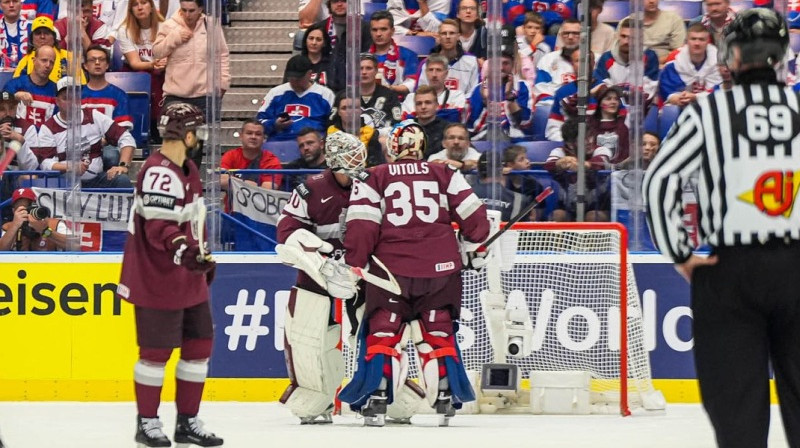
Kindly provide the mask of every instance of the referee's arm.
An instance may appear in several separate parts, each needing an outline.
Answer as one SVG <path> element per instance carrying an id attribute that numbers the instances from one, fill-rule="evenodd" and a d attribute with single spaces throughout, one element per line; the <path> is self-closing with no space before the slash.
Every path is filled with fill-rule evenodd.
<path id="1" fill-rule="evenodd" d="M 645 174 L 644 181 L 644 199 L 651 235 L 656 246 L 661 252 L 678 264 L 684 263 L 691 257 L 693 248 L 690 243 L 689 234 L 683 227 L 682 218 L 684 213 L 683 194 L 683 186 L 700 167 L 703 161 L 705 145 L 701 115 L 697 104 L 692 104 L 683 111 L 669 133 L 656 156 Z"/>

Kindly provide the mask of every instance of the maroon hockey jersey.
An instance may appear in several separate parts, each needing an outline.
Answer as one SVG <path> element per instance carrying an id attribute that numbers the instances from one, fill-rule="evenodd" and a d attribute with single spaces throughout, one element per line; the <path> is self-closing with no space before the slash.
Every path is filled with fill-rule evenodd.
<path id="1" fill-rule="evenodd" d="M 310 231 L 334 246 L 334 252 L 329 255 L 338 257 L 342 255 L 343 247 L 342 241 L 345 229 L 345 218 L 350 195 L 350 188 L 341 186 L 336 180 L 329 168 L 320 173 L 307 177 L 306 181 L 295 188 L 278 221 L 277 228 L 278 243 L 283 243 L 296 230 L 302 228 Z M 298 275 L 297 285 L 305 289 L 325 294 L 316 284 L 301 271 Z"/>
<path id="2" fill-rule="evenodd" d="M 473 192 L 461 173 L 447 165 L 413 160 L 401 160 L 396 162 L 377 166 L 362 180 L 354 181 L 346 220 L 347 232 L 345 240 L 346 260 L 349 265 L 365 267 L 371 254 L 376 255 L 394 275 L 416 278 L 434 278 L 449 275 L 462 268 L 458 245 L 451 223 L 456 222 L 468 240 L 481 243 L 488 237 L 489 229 L 485 205 Z"/>
<path id="3" fill-rule="evenodd" d="M 121 277 L 117 292 L 122 298 L 138 306 L 159 309 L 171 310 L 188 308 L 209 300 L 205 274 L 191 271 L 174 263 L 173 255 L 169 249 L 172 241 L 179 235 L 185 235 L 189 244 L 197 242 L 198 224 L 200 219 L 199 210 L 202 203 L 202 186 L 198 170 L 192 160 L 186 160 L 183 167 L 179 167 L 159 152 L 155 152 L 147 160 L 138 174 L 133 207 L 128 229 L 130 233 L 125 245 Z"/>

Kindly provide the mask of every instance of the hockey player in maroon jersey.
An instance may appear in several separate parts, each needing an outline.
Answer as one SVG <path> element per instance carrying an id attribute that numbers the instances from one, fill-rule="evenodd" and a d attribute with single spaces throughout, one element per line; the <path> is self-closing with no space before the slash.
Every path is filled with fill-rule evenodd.
<path id="1" fill-rule="evenodd" d="M 440 414 L 440 424 L 446 426 L 461 404 L 476 399 L 467 379 L 456 340 L 457 323 L 461 307 L 462 285 L 461 274 L 462 260 L 451 223 L 457 222 L 466 240 L 479 244 L 489 236 L 489 224 L 484 204 L 472 191 L 462 174 L 448 165 L 430 163 L 420 160 L 426 150 L 424 131 L 417 123 L 406 121 L 397 125 L 390 135 L 389 151 L 395 162 L 378 166 L 354 181 L 346 220 L 345 257 L 347 265 L 365 268 L 371 254 L 379 257 L 396 278 L 402 290 L 399 296 L 370 284 L 366 285 L 366 308 L 360 332 L 361 348 L 358 367 L 351 382 L 341 391 L 339 398 L 364 416 L 366 426 L 380 426 L 384 424 L 388 404 L 393 402 L 406 379 L 409 360 L 405 348 L 409 339 L 415 343 L 421 362 L 420 380 L 429 404 Z"/>
<path id="2" fill-rule="evenodd" d="M 172 444 L 163 431 L 158 411 L 166 364 L 174 348 L 180 347 L 180 357 L 176 369 L 176 402 L 178 414 L 174 437 L 176 444 L 193 444 L 205 447 L 223 445 L 223 440 L 203 428 L 203 423 L 197 417 L 212 348 L 213 327 L 209 301 L 209 285 L 213 279 L 216 265 L 205 249 L 205 208 L 198 169 L 191 160 L 192 153 L 200 148 L 207 135 L 203 112 L 195 106 L 177 102 L 168 106 L 161 119 L 163 147 L 149 157 L 139 172 L 128 236 L 124 252 L 121 277 L 116 294 L 134 305 L 139 358 L 133 370 L 138 411 L 135 441 L 142 447 L 168 447 Z"/>

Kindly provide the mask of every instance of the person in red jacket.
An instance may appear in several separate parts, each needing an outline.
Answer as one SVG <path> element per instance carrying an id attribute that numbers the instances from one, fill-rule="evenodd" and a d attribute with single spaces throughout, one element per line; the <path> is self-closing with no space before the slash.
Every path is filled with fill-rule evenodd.
<path id="1" fill-rule="evenodd" d="M 121 277 L 117 290 L 118 296 L 134 305 L 139 357 L 134 369 L 135 391 L 138 411 L 135 441 L 147 447 L 168 447 L 172 444 L 163 431 L 158 411 L 166 364 L 175 348 L 180 348 L 180 357 L 176 369 L 176 402 L 178 414 L 174 437 L 176 443 L 194 444 L 207 447 L 223 445 L 223 439 L 204 429 L 201 421 L 197 418 L 213 343 L 213 326 L 209 300 L 209 286 L 213 279 L 216 265 L 205 247 L 205 207 L 199 171 L 190 158 L 208 134 L 203 113 L 198 107 L 185 103 L 173 103 L 167 107 L 161 119 L 163 147 L 149 157 L 139 172 L 129 235 L 124 250 Z"/>

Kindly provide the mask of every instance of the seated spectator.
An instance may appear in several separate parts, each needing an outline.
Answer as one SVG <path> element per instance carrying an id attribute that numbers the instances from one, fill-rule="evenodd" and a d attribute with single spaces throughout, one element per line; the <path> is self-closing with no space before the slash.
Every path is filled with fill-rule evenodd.
<path id="1" fill-rule="evenodd" d="M 336 95 L 332 115 L 331 123 L 327 130 L 327 135 L 340 131 L 348 132 L 346 131 L 358 127 L 360 133 L 359 138 L 367 149 L 367 167 L 375 166 L 387 162 L 379 138 L 379 133 L 372 127 L 365 124 L 361 115 L 358 116 L 361 121 L 356 127 L 351 121 L 354 115 L 351 111 L 354 106 L 349 91 L 341 91 Z"/>
<path id="2" fill-rule="evenodd" d="M 527 155 L 526 147 L 518 145 L 513 145 L 506 148 L 503 152 L 503 171 L 506 175 L 506 188 L 512 191 L 520 193 L 527 197 L 532 198 L 538 195 L 543 189 L 537 180 L 531 175 L 512 174 L 507 174 L 511 171 L 524 171 L 531 170 L 532 164 Z M 545 204 L 541 204 L 536 209 L 543 209 Z"/>
<path id="3" fill-rule="evenodd" d="M 16 116 L 18 102 L 12 93 L 4 89 L 0 94 L 0 139 L 0 161 L 4 161 L 9 157 L 13 157 L 5 171 L 23 170 L 30 171 L 37 170 L 40 164 L 30 148 L 37 145 L 37 129 L 30 121 Z M 20 145 L 16 150 L 16 154 L 12 155 L 7 149 L 14 141 Z"/>
<path id="4" fill-rule="evenodd" d="M 661 140 L 659 134 L 653 131 L 645 131 L 642 135 L 641 168 L 645 170 L 647 169 L 657 153 L 660 147 Z M 635 168 L 635 160 L 629 156 L 628 158 L 615 165 L 615 169 L 620 170 L 631 170 Z"/>
<path id="5" fill-rule="evenodd" d="M 587 133 L 593 136 L 592 144 L 604 147 L 611 151 L 610 163 L 614 164 L 629 158 L 629 131 L 625 123 L 626 115 L 622 107 L 621 91 L 615 87 L 608 88 L 604 86 L 595 93 L 597 108 L 587 119 Z"/>
<path id="6" fill-rule="evenodd" d="M 506 135 L 513 141 L 526 140 L 532 131 L 532 97 L 526 82 L 514 75 L 513 69 L 515 49 L 504 49 L 502 53 L 500 65 L 504 88 L 502 101 L 494 107 L 490 107 L 488 85 L 485 81 L 476 86 L 469 100 L 470 108 L 467 123 L 472 139 L 477 140 L 486 139 L 488 128 L 490 110 L 496 110 L 501 114 L 500 125 Z"/>
<path id="7" fill-rule="evenodd" d="M 709 42 L 709 33 L 702 24 L 697 23 L 689 28 L 687 42 L 676 55 L 674 60 L 669 61 L 661 72 L 659 80 L 659 94 L 662 102 L 683 107 L 696 101 L 698 95 L 712 91 L 719 84 L 723 81 L 718 69 L 717 48 Z"/>
<path id="8" fill-rule="evenodd" d="M 161 144 L 157 125 L 161 114 L 161 104 L 163 97 L 163 87 L 166 63 L 166 58 L 158 59 L 153 58 L 153 42 L 158 32 L 159 25 L 165 20 L 158 11 L 153 0 L 130 0 L 128 4 L 128 10 L 126 18 L 123 24 L 117 32 L 119 46 L 124 58 L 125 69 L 135 71 L 149 73 L 151 77 L 150 116 L 150 129 L 149 136 L 151 143 Z"/>
<path id="9" fill-rule="evenodd" d="M 458 4 L 457 18 L 460 26 L 460 40 L 463 51 L 474 55 L 478 60 L 479 65 L 481 67 L 486 58 L 486 41 L 480 37 L 485 33 L 484 23 L 481 17 L 480 4 L 475 0 L 461 0 Z"/>
<path id="10" fill-rule="evenodd" d="M 221 99 L 230 87 L 231 79 L 230 75 L 229 50 L 221 27 L 208 28 L 203 6 L 205 0 L 185 0 L 180 2 L 180 13 L 172 16 L 159 26 L 153 46 L 153 55 L 155 59 L 167 58 L 165 81 L 163 87 L 164 96 L 163 103 L 164 109 L 174 102 L 181 102 L 191 104 L 206 112 L 206 121 L 211 122 L 206 105 L 209 96 L 219 96 L 217 104 L 221 104 Z M 209 86 L 207 67 L 216 66 L 219 70 L 219 86 Z M 216 52 L 209 61 L 208 48 L 209 39 L 215 40 Z M 208 29 L 214 29 L 217 35 L 208 35 Z"/>
<path id="11" fill-rule="evenodd" d="M 260 123 L 253 119 L 248 119 L 242 126 L 240 136 L 241 146 L 225 152 L 220 161 L 220 167 L 230 172 L 220 174 L 220 188 L 227 193 L 229 189 L 229 177 L 232 176 L 243 180 L 246 184 L 255 185 L 269 189 L 280 189 L 282 176 L 277 174 L 241 173 L 231 170 L 254 169 L 283 169 L 278 157 L 269 151 L 262 148 L 265 140 L 263 129 Z"/>
<path id="12" fill-rule="evenodd" d="M 21 188 L 15 190 L 12 196 L 11 208 L 13 212 L 13 220 L 3 224 L 0 239 L 0 251 L 46 251 L 65 250 L 67 243 L 66 237 L 68 232 L 65 222 L 50 217 L 49 209 L 46 217 L 37 217 L 35 213 L 29 213 L 37 200 L 36 194 L 29 188 Z"/>
<path id="13" fill-rule="evenodd" d="M 536 66 L 543 56 L 551 52 L 552 48 L 544 41 L 544 21 L 540 14 L 534 11 L 529 11 L 524 14 L 523 34 L 517 36 L 517 47 L 521 62 L 521 68 L 522 78 L 531 83 L 536 83 Z"/>
<path id="14" fill-rule="evenodd" d="M 458 22 L 453 19 L 445 19 L 440 27 L 439 34 L 439 44 L 432 49 L 432 54 L 438 54 L 444 57 L 446 74 L 445 84 L 449 90 L 462 92 L 464 96 L 470 94 L 479 81 L 479 68 L 476 56 L 465 53 L 460 44 Z M 427 64 L 430 58 L 422 64 L 417 85 L 430 84 L 426 69 Z"/>
<path id="15" fill-rule="evenodd" d="M 128 176 L 129 168 L 135 147 L 135 141 L 128 130 L 118 125 L 112 120 L 97 110 L 81 112 L 80 117 L 71 117 L 72 110 L 70 106 L 73 99 L 70 87 L 79 87 L 71 77 L 63 77 L 58 83 L 56 102 L 59 111 L 44 123 L 39 130 L 37 147 L 32 148 L 43 170 L 67 171 L 71 162 L 67 160 L 68 138 L 69 127 L 74 118 L 81 118 L 73 122 L 80 123 L 80 138 L 82 150 L 79 169 L 82 188 L 132 188 L 132 184 Z M 119 147 L 120 159 L 119 165 L 103 171 L 102 148 L 107 144 Z"/>
<path id="16" fill-rule="evenodd" d="M 630 49 L 632 20 L 626 17 L 617 26 L 617 42 L 612 49 L 603 53 L 595 66 L 593 77 L 609 86 L 615 86 L 621 88 L 623 92 L 630 92 Z M 655 52 L 649 49 L 644 49 L 644 78 L 641 85 L 646 96 L 645 100 L 649 102 L 656 98 L 658 85 L 659 69 L 658 57 Z"/>
<path id="17" fill-rule="evenodd" d="M 90 80 L 83 87 L 81 91 L 81 106 L 83 110 L 98 110 L 112 120 L 118 125 L 131 131 L 133 130 L 133 119 L 129 112 L 127 94 L 123 90 L 107 81 L 105 75 L 109 67 L 110 59 L 110 54 L 106 48 L 98 45 L 92 45 L 86 50 L 84 58 L 84 68 Z M 120 160 L 119 148 L 112 146 L 108 146 L 103 149 L 104 171 L 119 164 Z"/>
<path id="18" fill-rule="evenodd" d="M 438 54 L 432 54 L 426 61 L 424 65 L 425 81 L 436 93 L 438 108 L 436 112 L 437 116 L 446 121 L 453 122 L 463 122 L 466 117 L 467 106 L 465 95 L 459 90 L 448 87 L 447 81 L 448 77 L 448 62 L 445 56 Z M 402 104 L 403 120 L 414 117 L 416 108 L 416 93 L 408 94 Z M 426 84 L 420 83 L 420 87 Z"/>
<path id="19" fill-rule="evenodd" d="M 443 20 L 447 18 L 450 12 L 451 0 L 388 0 L 387 9 L 392 15 L 395 29 L 394 34 L 399 36 L 406 35 L 412 35 L 427 34 L 432 36 L 436 35 Z"/>
<path id="20" fill-rule="evenodd" d="M 682 18 L 676 13 L 672 11 L 660 10 L 659 5 L 659 0 L 644 0 L 643 11 L 643 46 L 654 51 L 657 55 L 661 66 L 665 64 L 670 53 L 684 45 L 686 38 L 686 27 Z M 627 16 L 633 20 L 633 16 Z"/>
<path id="21" fill-rule="evenodd" d="M 693 20 L 689 25 L 696 23 L 701 23 L 706 28 L 710 35 L 711 39 L 711 43 L 718 47 L 721 41 L 723 31 L 726 26 L 733 21 L 736 16 L 736 12 L 730 7 L 730 0 L 704 0 L 704 4 L 705 14 Z"/>
<path id="22" fill-rule="evenodd" d="M 477 197 L 481 199 L 489 210 L 501 211 L 501 220 L 507 222 L 521 213 L 530 203 L 532 199 L 518 192 L 512 191 L 506 188 L 506 181 L 503 171 L 503 152 L 490 150 L 481 154 L 477 164 L 479 180 L 472 188 Z M 522 222 L 535 220 L 537 215 L 533 210 L 530 215 L 523 217 Z"/>
<path id="23" fill-rule="evenodd" d="M 449 123 L 445 126 L 443 134 L 443 150 L 432 154 L 427 159 L 428 162 L 437 163 L 446 163 L 452 167 L 463 172 L 469 172 L 477 168 L 478 160 L 482 154 L 472 147 L 470 143 L 469 133 L 466 127 L 463 123 Z"/>
<path id="24" fill-rule="evenodd" d="M 562 86 L 575 80 L 577 75 L 574 71 L 571 56 L 572 52 L 577 50 L 579 45 L 581 24 L 577 19 L 569 19 L 562 24 L 558 34 L 563 43 L 562 47 L 543 56 L 536 67 L 536 82 L 534 89 L 537 94 L 536 101 L 551 101 L 557 89 Z"/>
<path id="25" fill-rule="evenodd" d="M 299 133 L 297 139 L 298 149 L 300 153 L 300 157 L 292 161 L 282 164 L 283 168 L 287 170 L 296 170 L 323 169 L 327 168 L 325 152 L 325 141 L 322 133 L 312 128 L 304 128 Z M 297 174 L 287 173 L 284 177 L 286 181 L 287 190 L 291 191 L 298 185 L 303 182 L 308 174 Z"/>
<path id="26" fill-rule="evenodd" d="M 17 116 L 27 120 L 37 127 L 53 116 L 56 103 L 56 84 L 49 76 L 53 68 L 56 57 L 54 47 L 43 45 L 36 53 L 33 58 L 34 69 L 28 74 L 13 78 L 3 88 L 12 94 L 19 101 Z"/>
<path id="27" fill-rule="evenodd" d="M 607 51 L 611 50 L 617 38 L 614 28 L 609 24 L 599 21 L 598 17 L 602 12 L 604 6 L 605 0 L 589 0 L 590 14 L 590 24 L 591 34 L 590 38 L 591 50 L 597 57 Z M 560 37 L 556 39 L 556 47 L 560 48 L 562 44 Z"/>
<path id="28" fill-rule="evenodd" d="M 333 73 L 331 79 L 327 81 L 326 85 L 334 91 L 337 92 L 343 89 L 347 86 L 347 66 L 348 58 L 347 37 L 346 31 L 347 7 L 346 1 L 340 0 L 334 1 L 328 0 L 328 8 L 330 11 L 330 16 L 317 24 L 322 26 L 324 31 L 330 36 L 332 49 Z M 372 40 L 369 23 L 362 19 L 361 24 L 360 53 L 368 52 L 372 44 Z"/>
<path id="29" fill-rule="evenodd" d="M 563 146 L 552 150 L 545 163 L 545 169 L 549 171 L 555 181 L 560 184 L 558 205 L 551 215 L 551 220 L 561 222 L 576 220 L 577 193 L 578 145 L 578 120 L 567 120 L 562 127 L 562 133 L 564 140 Z M 587 133 L 586 146 L 586 155 L 584 165 L 586 172 L 586 188 L 585 221 L 609 221 L 610 205 L 607 184 L 608 178 L 602 179 L 597 175 L 597 171 L 606 169 L 612 156 L 611 152 L 605 147 L 593 147 L 591 143 L 593 137 Z"/>
<path id="30" fill-rule="evenodd" d="M 305 55 L 295 55 L 287 61 L 286 72 L 288 82 L 270 89 L 266 95 L 256 117 L 262 125 L 269 140 L 280 141 L 295 140 L 300 129 L 307 127 L 323 131 L 331 111 L 334 100 L 334 93 L 326 87 L 312 82 L 312 64 Z"/>
<path id="31" fill-rule="evenodd" d="M 48 46 L 54 49 L 55 54 L 55 58 L 52 70 L 49 74 L 50 81 L 56 82 L 64 76 L 72 72 L 70 66 L 73 60 L 73 53 L 59 47 L 56 32 L 52 21 L 49 17 L 40 16 L 33 20 L 31 25 L 32 33 L 29 43 L 33 48 L 20 61 L 13 75 L 15 78 L 21 76 L 30 74 L 34 69 L 34 60 L 36 51 L 43 46 Z M 84 84 L 86 79 L 82 71 L 80 71 L 81 83 Z"/>
<path id="32" fill-rule="evenodd" d="M 388 136 L 393 126 L 400 121 L 402 114 L 401 105 L 395 92 L 377 82 L 378 68 L 378 61 L 372 53 L 367 52 L 360 55 L 360 87 L 362 116 L 365 120 L 365 125 L 375 128 L 382 138 Z"/>
<path id="33" fill-rule="evenodd" d="M 93 16 L 92 4 L 92 0 L 81 0 L 81 16 L 80 20 L 81 28 L 81 48 L 87 48 L 93 45 L 99 45 L 110 49 L 115 39 L 110 28 L 103 22 Z M 69 17 L 65 17 L 58 20 L 53 24 L 57 35 L 56 39 L 64 44 L 64 48 L 69 50 L 71 38 L 67 33 Z"/>
<path id="34" fill-rule="evenodd" d="M 307 57 L 312 62 L 312 81 L 322 85 L 327 85 L 329 79 L 332 74 L 331 43 L 330 37 L 325 31 L 324 24 L 315 24 L 306 30 L 303 39 L 301 54 Z M 284 83 L 288 82 L 287 74 L 285 70 L 283 80 Z"/>
<path id="35" fill-rule="evenodd" d="M 416 87 L 418 58 L 416 53 L 404 47 L 398 46 L 392 37 L 394 33 L 394 24 L 392 15 L 387 11 L 375 11 L 370 20 L 370 31 L 373 44 L 368 51 L 374 54 L 378 60 L 379 82 L 393 90 L 398 95 L 405 96 Z"/>
<path id="36" fill-rule="evenodd" d="M 562 141 L 561 128 L 564 122 L 570 118 L 577 118 L 578 84 L 577 79 L 560 87 L 555 93 L 545 129 L 545 139 L 552 141 Z M 595 97 L 592 93 L 598 91 L 603 85 L 601 81 L 592 77 L 589 86 L 590 94 L 587 100 L 587 115 L 594 113 L 597 106 L 597 102 Z M 574 72 L 578 73 L 581 56 L 580 50 L 576 50 L 570 54 Z M 589 52 L 589 59 L 588 63 L 589 67 L 594 66 L 594 54 Z"/>
<path id="37" fill-rule="evenodd" d="M 120 25 L 124 22 L 127 8 L 127 4 L 126 0 L 92 0 L 92 16 L 106 25 L 109 29 L 113 31 L 118 29 Z M 69 0 L 52 0 L 58 4 L 58 12 L 57 19 L 62 19 L 66 17 L 69 12 Z M 169 7 L 173 10 L 172 2 L 178 3 L 178 0 L 168 0 Z M 178 10 L 177 4 L 174 9 Z M 164 15 L 169 16 L 165 11 Z"/>
<path id="38" fill-rule="evenodd" d="M 438 116 L 437 113 L 439 106 L 436 92 L 432 85 L 420 86 L 414 96 L 414 119 L 424 130 L 426 137 L 426 146 L 424 156 L 425 160 L 433 154 L 442 150 L 443 132 L 448 122 Z"/>
<path id="39" fill-rule="evenodd" d="M 13 72 L 16 68 L 23 57 L 27 54 L 29 47 L 29 39 L 31 31 L 31 22 L 21 16 L 21 0 L 2 0 L 0 3 L 0 9 L 3 17 L 2 27 L 0 27 L 0 70 Z"/>

